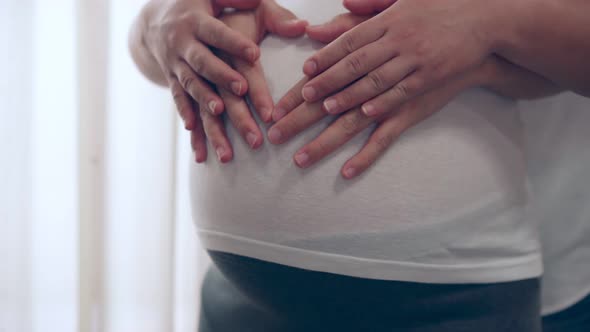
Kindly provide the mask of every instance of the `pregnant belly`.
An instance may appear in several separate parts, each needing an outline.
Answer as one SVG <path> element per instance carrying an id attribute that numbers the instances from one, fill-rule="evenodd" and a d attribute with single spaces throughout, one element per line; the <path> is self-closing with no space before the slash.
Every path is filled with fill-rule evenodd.
<path id="1" fill-rule="evenodd" d="M 228 134 L 234 146 L 234 162 L 222 166 L 212 157 L 205 164 L 191 166 L 192 205 L 198 228 L 262 241 L 296 246 L 311 239 L 341 238 L 347 241 L 359 234 L 418 234 L 420 229 L 439 230 L 460 228 L 462 237 L 472 229 L 473 234 L 492 216 L 524 205 L 525 183 L 520 124 L 515 103 L 480 90 L 472 90 L 464 93 L 448 105 L 445 109 L 408 132 L 365 174 L 352 181 L 342 179 L 339 172 L 344 162 L 361 149 L 371 130 L 359 135 L 341 149 L 310 169 L 302 170 L 295 166 L 292 160 L 295 151 L 316 136 L 332 120 L 327 118 L 285 145 L 274 146 L 266 142 L 260 151 L 252 152 L 229 124 Z M 262 62 L 275 101 L 300 78 L 301 63 L 317 47 L 304 39 L 294 42 L 269 37 L 262 45 Z M 404 241 L 412 241 L 412 236 L 406 236 Z M 391 242 L 391 237 L 380 238 Z M 373 241 L 378 248 L 379 239 Z"/>

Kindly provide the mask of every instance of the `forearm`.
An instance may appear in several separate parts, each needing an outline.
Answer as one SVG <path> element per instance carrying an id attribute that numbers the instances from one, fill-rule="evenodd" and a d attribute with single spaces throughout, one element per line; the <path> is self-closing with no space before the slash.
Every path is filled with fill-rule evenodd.
<path id="1" fill-rule="evenodd" d="M 543 76 L 563 87 L 590 97 L 590 0 L 505 0 L 503 5 L 509 6 L 503 8 L 502 13 L 495 22 L 494 50 L 497 54 L 519 65 Z"/>
<path id="2" fill-rule="evenodd" d="M 535 99 L 552 96 L 565 90 L 553 82 L 541 76 L 522 67 L 513 64 L 496 56 L 488 59 L 479 70 L 478 75 L 478 86 L 489 90 L 505 97 L 515 99 Z"/>
<path id="3" fill-rule="evenodd" d="M 157 61 L 147 47 L 145 43 L 143 33 L 147 27 L 146 26 L 146 20 L 145 15 L 147 15 L 147 10 L 145 7 L 135 20 L 130 31 L 128 42 L 131 55 L 136 65 L 143 75 L 151 81 L 162 86 L 168 86 L 167 80 L 161 69 L 161 68 Z"/>

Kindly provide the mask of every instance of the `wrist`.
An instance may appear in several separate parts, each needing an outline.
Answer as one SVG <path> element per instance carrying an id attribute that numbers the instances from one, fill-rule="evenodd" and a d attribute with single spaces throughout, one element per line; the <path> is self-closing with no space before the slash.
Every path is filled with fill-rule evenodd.
<path id="1" fill-rule="evenodd" d="M 487 22 L 487 30 L 491 32 L 488 34 L 490 46 L 491 54 L 498 54 L 504 56 L 513 52 L 524 39 L 531 38 L 531 31 L 527 31 L 531 21 L 535 21 L 535 15 L 536 9 L 543 5 L 545 1 L 541 0 L 494 0 L 489 12 L 490 18 Z"/>
<path id="2" fill-rule="evenodd" d="M 474 69 L 473 80 L 473 86 L 483 88 L 489 88 L 493 86 L 497 83 L 498 79 L 501 75 L 500 71 L 501 69 L 499 65 L 497 56 L 489 56 L 478 68 Z"/>

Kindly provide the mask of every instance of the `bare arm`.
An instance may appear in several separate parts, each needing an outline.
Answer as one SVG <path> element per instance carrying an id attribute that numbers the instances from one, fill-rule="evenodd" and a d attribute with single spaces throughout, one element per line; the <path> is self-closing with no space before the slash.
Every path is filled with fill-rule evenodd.
<path id="1" fill-rule="evenodd" d="M 377 118 L 366 117 L 358 107 L 346 110 L 325 130 L 316 138 L 300 149 L 294 157 L 295 164 L 303 168 L 309 167 L 327 156 L 372 124 L 376 123 L 376 128 L 361 151 L 346 162 L 341 171 L 343 178 L 350 179 L 356 177 L 377 161 L 380 156 L 408 129 L 414 126 L 440 110 L 449 102 L 465 90 L 478 87 L 487 89 L 509 98 L 518 99 L 529 99 L 543 97 L 558 93 L 561 89 L 549 80 L 528 70 L 513 64 L 496 56 L 490 56 L 480 65 L 406 102 L 400 106 L 389 108 L 387 113 Z M 306 103 L 301 95 L 301 88 L 309 80 L 305 77 L 289 91 L 278 103 L 273 118 L 277 122 L 268 132 L 269 141 L 274 144 L 282 144 L 319 121 L 327 115 L 322 105 L 324 100 L 313 103 Z M 330 42 L 368 17 L 343 14 L 324 25 L 308 27 L 308 34 L 311 38 L 324 42 Z"/>
<path id="2" fill-rule="evenodd" d="M 586 96 L 590 96 L 590 1 L 584 0 L 520 0 L 516 1 L 504 1 L 508 7 L 504 12 L 512 12 L 512 19 L 506 18 L 497 25 L 498 36 L 495 49 L 497 54 L 519 65 L 548 78 L 566 88 Z"/>
<path id="3" fill-rule="evenodd" d="M 484 74 L 480 86 L 481 87 L 508 98 L 529 100 L 552 96 L 565 90 L 551 81 L 531 71 L 513 64 L 499 57 L 495 56 L 489 59 L 482 67 L 480 71 Z"/>
<path id="4" fill-rule="evenodd" d="M 512 62 L 548 78 L 567 89 L 570 89 L 583 95 L 590 96 L 590 0 L 494 0 L 492 9 L 487 12 L 487 17 L 480 19 L 482 29 L 493 45 L 490 50 Z M 381 12 L 394 4 L 397 0 L 344 0 L 344 5 L 355 15 L 372 15 Z"/>

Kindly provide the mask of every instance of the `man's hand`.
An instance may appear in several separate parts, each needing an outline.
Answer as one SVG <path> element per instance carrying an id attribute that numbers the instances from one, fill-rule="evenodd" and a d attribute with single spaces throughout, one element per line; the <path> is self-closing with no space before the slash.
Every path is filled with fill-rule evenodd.
<path id="1" fill-rule="evenodd" d="M 273 33 L 285 37 L 297 37 L 304 34 L 307 23 L 296 18 L 294 14 L 280 6 L 273 0 L 264 0 L 256 10 L 248 11 L 241 11 L 224 14 L 221 18 L 222 22 L 248 39 L 258 45 L 267 33 Z M 223 119 L 210 113 L 201 105 L 199 112 L 202 121 L 192 132 L 191 142 L 198 163 L 207 159 L 207 148 L 206 139 L 208 139 L 215 150 L 219 161 L 223 163 L 231 161 L 233 157 L 233 150 L 230 142 L 226 134 Z M 265 122 L 270 122 L 273 104 L 263 70 L 259 61 L 252 63 L 241 58 L 224 52 L 220 52 L 220 57 L 230 64 L 241 74 L 245 77 L 249 87 L 248 96 L 259 117 Z M 225 104 L 227 114 L 232 124 L 251 148 L 256 149 L 260 147 L 264 141 L 263 136 L 244 98 L 235 95 L 222 86 L 218 86 L 217 89 Z"/>
<path id="2" fill-rule="evenodd" d="M 302 88 L 302 94 L 307 102 L 316 102 L 330 95 L 335 94 L 324 101 L 324 107 L 330 114 L 336 114 L 362 104 L 362 112 L 368 116 L 379 116 L 391 109 L 399 106 L 404 102 L 480 65 L 492 52 L 492 42 L 489 38 L 491 28 L 487 21 L 498 7 L 478 0 L 446 0 L 442 1 L 414 0 L 399 0 L 384 11 L 349 31 L 311 57 L 304 65 L 304 73 L 313 78 Z"/>
<path id="3" fill-rule="evenodd" d="M 344 7 L 348 9 L 352 14 L 357 15 L 373 15 L 379 13 L 388 8 L 398 0 L 344 0 L 343 3 Z"/>
<path id="4" fill-rule="evenodd" d="M 440 110 L 457 95 L 466 89 L 478 86 L 486 88 L 510 98 L 538 98 L 556 93 L 560 90 L 551 82 L 535 74 L 494 56 L 486 59 L 482 65 L 469 71 L 437 88 L 431 90 L 376 118 L 368 117 L 357 107 L 345 113 L 315 139 L 300 149 L 294 157 L 295 163 L 301 167 L 309 167 L 325 157 L 376 122 L 376 129 L 360 152 L 347 161 L 341 171 L 344 178 L 350 179 L 356 177 L 372 165 L 396 140 L 404 132 Z M 269 131 L 269 140 L 274 144 L 282 144 L 327 116 L 321 101 L 314 103 L 306 103 L 300 92 L 309 79 L 305 77 L 289 91 L 278 103 L 272 118 L 277 122 Z M 308 27 L 308 34 L 311 38 L 325 42 L 329 42 L 367 18 L 350 14 L 342 14 L 326 24 Z"/>
<path id="5" fill-rule="evenodd" d="M 330 154 L 364 130 L 373 124 L 377 124 L 376 128 L 363 148 L 354 156 L 345 163 L 341 170 L 342 176 L 347 179 L 351 179 L 359 175 L 375 163 L 380 156 L 393 144 L 400 135 L 410 128 L 424 120 L 441 109 L 456 96 L 465 89 L 480 84 L 478 74 L 474 71 L 470 71 L 459 78 L 449 81 L 442 87 L 417 97 L 397 108 L 393 109 L 378 117 L 368 117 L 357 107 L 341 115 L 315 139 L 300 149 L 294 156 L 294 161 L 300 168 L 308 168 Z M 271 143 L 276 144 L 282 144 L 328 115 L 322 108 L 322 102 L 310 103 L 305 102 L 301 96 L 300 90 L 307 79 L 304 79 L 290 91 L 286 97 L 278 103 L 282 107 L 288 108 L 294 104 L 299 103 L 297 107 L 277 122 L 269 131 L 268 136 Z"/>

